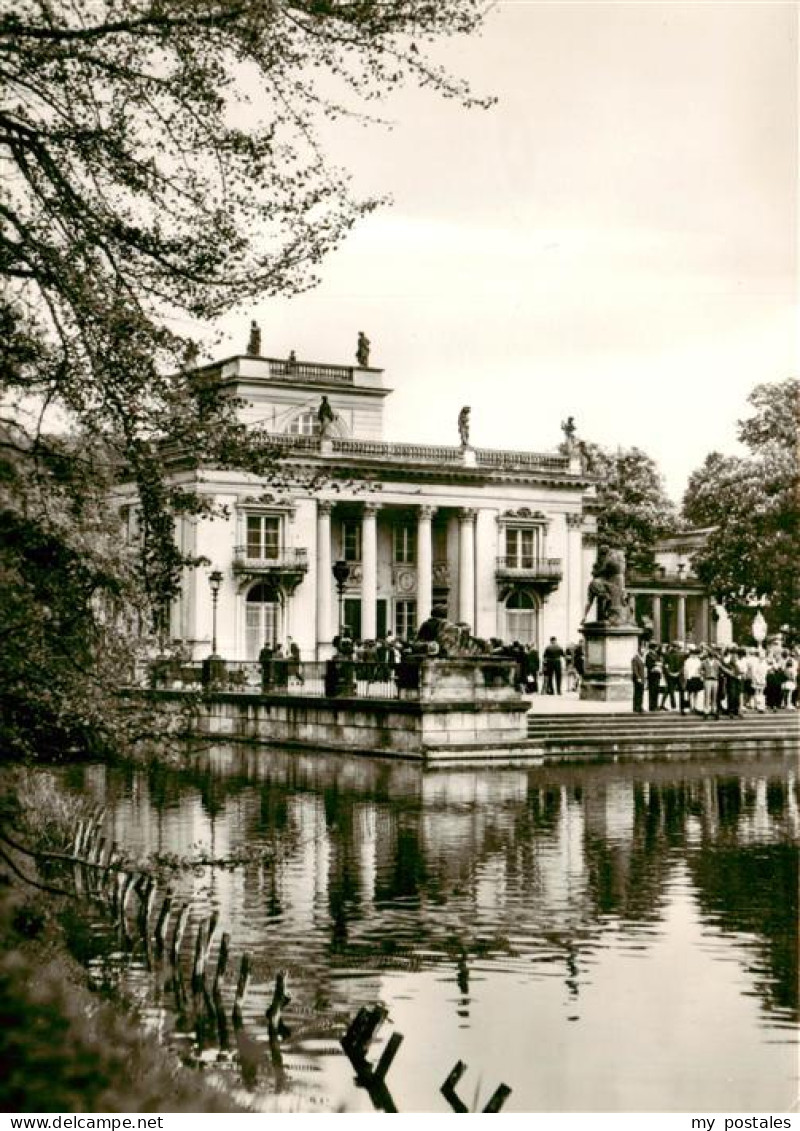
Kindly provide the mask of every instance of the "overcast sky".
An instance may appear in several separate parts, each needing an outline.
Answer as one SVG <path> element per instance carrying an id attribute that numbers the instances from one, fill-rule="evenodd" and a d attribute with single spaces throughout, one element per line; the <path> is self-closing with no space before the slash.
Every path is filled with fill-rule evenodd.
<path id="1" fill-rule="evenodd" d="M 336 126 L 332 156 L 353 171 L 363 192 L 392 192 L 395 204 L 367 219 L 322 269 L 322 285 L 293 300 L 271 300 L 231 322 L 230 352 L 244 350 L 250 315 L 261 322 L 265 354 L 350 364 L 360 328 L 372 341 L 372 363 L 383 367 L 395 392 L 387 404 L 386 438 L 457 444 L 456 416 L 462 404 L 471 404 L 474 445 L 548 450 L 561 441 L 560 421 L 574 414 L 582 437 L 610 445 L 639 445 L 658 460 L 675 499 L 709 450 L 736 451 L 735 423 L 754 384 L 797 374 L 797 6 L 792 3 L 632 2 L 546 3 L 506 0 L 493 11 L 480 38 L 442 45 L 435 58 L 499 101 L 493 109 L 467 111 L 430 93 L 407 92 L 390 103 L 394 129 Z"/>

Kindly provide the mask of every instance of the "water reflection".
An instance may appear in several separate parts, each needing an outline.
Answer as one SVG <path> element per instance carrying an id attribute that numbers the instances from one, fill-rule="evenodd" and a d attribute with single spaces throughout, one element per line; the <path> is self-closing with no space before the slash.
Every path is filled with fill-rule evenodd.
<path id="1" fill-rule="evenodd" d="M 281 1089 L 314 1102 L 360 1106 L 333 1037 L 361 1005 L 382 1001 L 406 1038 L 390 1080 L 400 1110 L 448 1110 L 437 1090 L 457 1058 L 466 1061 L 490 1092 L 502 1078 L 514 1089 L 506 1110 L 784 1110 L 795 1095 L 796 1029 L 798 1014 L 797 866 L 798 800 L 794 766 L 779 758 L 733 762 L 421 772 L 417 766 L 355 758 L 221 748 L 199 758 L 190 773 L 79 768 L 67 771 L 70 786 L 89 790 L 113 812 L 113 837 L 139 851 L 186 852 L 200 843 L 218 856 L 250 843 L 269 849 L 269 859 L 230 871 L 213 870 L 180 878 L 178 895 L 192 898 L 194 919 L 215 908 L 238 950 L 253 954 L 255 985 L 249 1021 L 262 1019 L 271 978 L 287 968 L 294 997 L 280 1077 L 244 1077 L 252 1091 Z M 246 1034 L 239 1034 L 238 1059 L 248 1063 Z M 460 1087 L 465 1096 L 479 1087 L 475 1079 Z"/>

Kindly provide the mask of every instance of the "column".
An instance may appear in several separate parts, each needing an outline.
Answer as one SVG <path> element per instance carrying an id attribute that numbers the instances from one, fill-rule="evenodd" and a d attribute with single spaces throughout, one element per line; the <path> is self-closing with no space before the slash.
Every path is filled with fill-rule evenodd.
<path id="1" fill-rule="evenodd" d="M 582 513 L 570 513 L 566 513 L 566 560 L 564 564 L 565 598 L 566 605 L 565 614 L 565 645 L 580 640 L 578 630 L 581 623 L 584 605 L 582 532 L 583 520 Z"/>
<path id="2" fill-rule="evenodd" d="M 686 643 L 686 599 L 685 595 L 681 594 L 677 596 L 677 640 L 682 643 Z"/>
<path id="3" fill-rule="evenodd" d="M 653 595 L 652 600 L 653 640 L 656 643 L 660 643 L 662 638 L 662 608 L 660 595 Z"/>
<path id="4" fill-rule="evenodd" d="M 323 652 L 330 644 L 332 638 L 331 625 L 331 593 L 332 577 L 331 544 L 331 514 L 333 507 L 332 501 L 320 500 L 317 504 L 316 575 L 316 645 L 318 658 L 324 658 Z"/>
<path id="5" fill-rule="evenodd" d="M 459 517 L 459 580 L 458 599 L 459 621 L 466 623 L 473 629 L 474 625 L 475 599 L 475 556 L 474 537 L 476 510 L 471 508 L 461 509 Z"/>
<path id="6" fill-rule="evenodd" d="M 377 600 L 377 517 L 378 505 L 373 503 L 365 503 L 362 516 L 362 564 L 361 609 L 362 640 L 375 640 L 377 632 L 376 604 Z"/>
<path id="7" fill-rule="evenodd" d="M 417 519 L 417 623 L 418 625 L 431 616 L 432 602 L 432 522 L 434 507 L 424 505 L 419 507 Z"/>

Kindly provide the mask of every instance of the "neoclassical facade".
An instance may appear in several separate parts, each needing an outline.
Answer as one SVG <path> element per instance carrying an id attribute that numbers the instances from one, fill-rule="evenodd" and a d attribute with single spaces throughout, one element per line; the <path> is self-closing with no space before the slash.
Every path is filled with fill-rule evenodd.
<path id="1" fill-rule="evenodd" d="M 247 354 L 198 369 L 198 379 L 216 383 L 243 403 L 243 419 L 267 428 L 282 444 L 280 488 L 247 472 L 174 466 L 174 480 L 213 497 L 224 508 L 225 518 L 179 520 L 178 533 L 183 551 L 209 559 L 210 567 L 186 571 L 181 593 L 171 610 L 170 632 L 198 659 L 209 653 L 215 627 L 218 653 L 230 660 L 255 659 L 265 641 L 297 641 L 304 659 L 327 658 L 341 619 L 361 641 L 391 633 L 408 638 L 436 606 L 445 606 L 451 619 L 468 623 L 474 635 L 545 644 L 554 635 L 561 643 L 576 642 L 596 550 L 592 484 L 576 455 L 474 448 L 468 444 L 436 446 L 383 441 L 384 405 L 391 392 L 380 369 L 281 360 Z M 340 586 L 333 576 L 334 563 L 347 562 L 347 577 Z M 217 570 L 223 578 L 214 603 L 208 575 Z"/>

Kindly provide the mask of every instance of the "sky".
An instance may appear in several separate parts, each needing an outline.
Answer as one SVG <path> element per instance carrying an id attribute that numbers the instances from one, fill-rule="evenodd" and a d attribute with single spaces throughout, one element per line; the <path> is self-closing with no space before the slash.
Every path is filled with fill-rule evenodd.
<path id="1" fill-rule="evenodd" d="M 711 450 L 737 452 L 736 420 L 747 414 L 746 395 L 759 383 L 797 375 L 798 9 L 795 3 L 631 2 L 548 3 L 507 0 L 494 6 L 479 37 L 441 43 L 433 57 L 497 102 L 491 110 L 468 110 L 431 92 L 407 90 L 386 103 L 392 129 L 341 122 L 325 133 L 333 161 L 350 169 L 362 193 L 392 193 L 393 204 L 369 216 L 322 266 L 320 286 L 294 299 L 269 299 L 227 320 L 225 352 L 244 352 L 250 318 L 260 321 L 265 355 L 351 365 L 359 329 L 372 340 L 371 364 L 384 368 L 392 394 L 386 406 L 386 439 L 457 445 L 457 414 L 463 404 L 471 405 L 471 443 L 479 446 L 551 450 L 561 441 L 560 422 L 572 414 L 582 438 L 611 446 L 639 446 L 658 461 L 670 494 L 679 502 L 689 476 Z"/>

